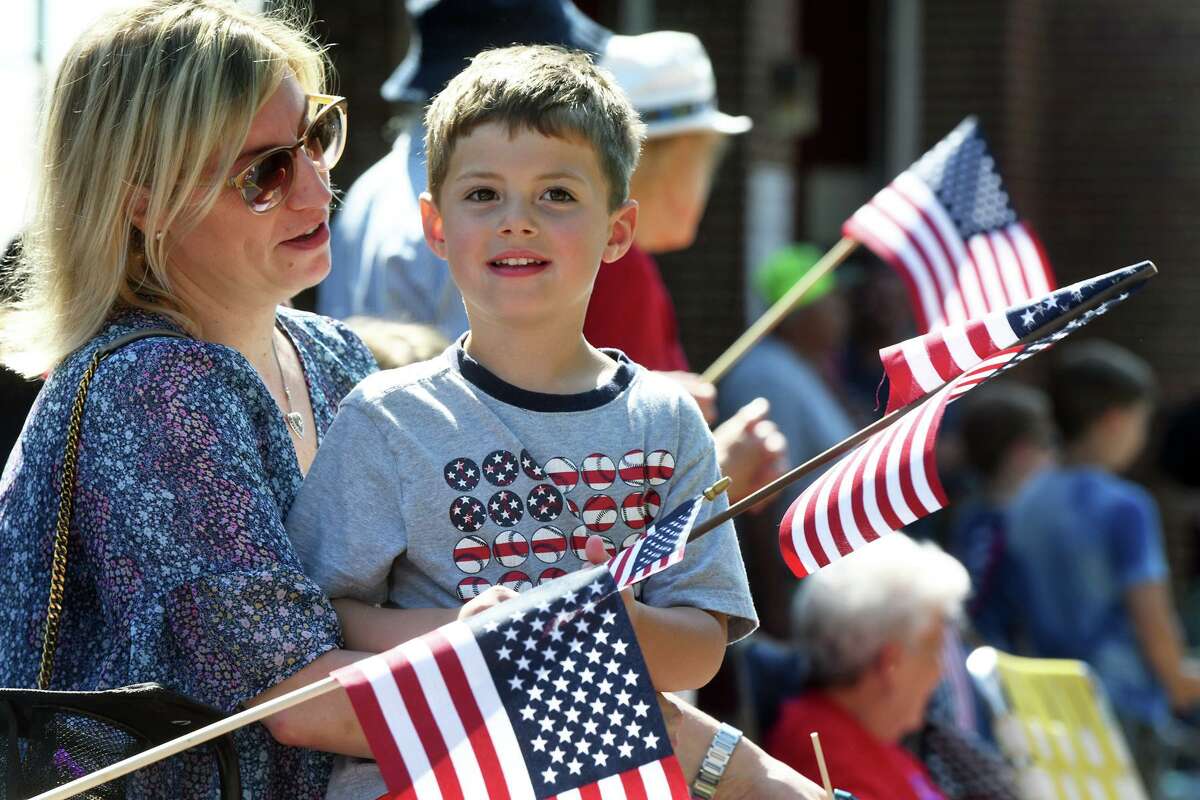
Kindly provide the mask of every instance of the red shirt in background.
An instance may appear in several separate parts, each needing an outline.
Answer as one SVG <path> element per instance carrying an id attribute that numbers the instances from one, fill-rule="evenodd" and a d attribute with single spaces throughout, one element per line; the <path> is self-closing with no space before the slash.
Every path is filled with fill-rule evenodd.
<path id="1" fill-rule="evenodd" d="M 688 371 L 688 366 L 679 337 L 674 307 L 656 262 L 651 256 L 634 245 L 621 259 L 611 263 L 602 263 L 595 282 L 584 324 L 584 336 L 593 346 L 619 349 L 636 362 L 651 370 L 662 371 Z"/>
<path id="2" fill-rule="evenodd" d="M 821 692 L 810 692 L 784 703 L 777 723 L 767 736 L 766 747 L 768 752 L 818 784 L 821 778 L 810 736 L 813 731 L 819 732 L 823 753 L 833 786 L 850 792 L 859 800 L 946 800 L 920 763 L 900 745 L 881 742 L 837 703 Z"/>

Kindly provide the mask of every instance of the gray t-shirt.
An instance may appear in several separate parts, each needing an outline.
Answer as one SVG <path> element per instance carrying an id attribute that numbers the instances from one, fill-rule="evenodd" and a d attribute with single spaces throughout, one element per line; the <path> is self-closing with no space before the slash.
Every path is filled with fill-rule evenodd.
<path id="1" fill-rule="evenodd" d="M 597 532 L 616 550 L 633 542 L 649 521 L 701 492 L 719 478 L 712 438 L 695 403 L 674 381 L 639 367 L 612 350 L 620 365 L 611 381 L 596 390 L 574 395 L 550 395 L 523 390 L 499 379 L 454 345 L 434 360 L 370 376 L 345 398 L 288 516 L 287 527 L 305 569 L 328 595 L 408 608 L 453 607 L 500 582 L 520 591 L 581 567 L 587 535 Z M 727 614 L 730 642 L 751 633 L 758 624 L 732 522 L 688 545 L 684 561 L 641 583 L 643 601 L 657 607 L 688 606 Z M 374 763 L 341 758 L 327 794 L 328 798 L 375 798 L 385 789 Z M 701 520 L 728 507 L 723 495 L 701 514 Z"/>
<path id="2" fill-rule="evenodd" d="M 521 591 L 583 565 L 583 544 L 590 533 L 600 534 L 616 550 L 633 543 L 648 521 L 696 495 L 720 477 L 711 436 L 695 403 L 675 382 L 637 366 L 618 353 L 619 367 L 607 385 L 579 395 L 550 395 L 526 391 L 500 380 L 454 345 L 434 360 L 370 376 L 344 399 L 287 519 L 287 527 L 307 573 L 333 598 L 346 597 L 404 608 L 452 607 L 499 583 Z M 646 581 L 641 598 L 652 607 L 688 606 L 728 614 L 730 641 L 749 635 L 757 623 L 733 526 L 730 522 L 689 545 L 683 562 Z M 711 505 L 713 514 L 728 504 L 723 496 Z"/>

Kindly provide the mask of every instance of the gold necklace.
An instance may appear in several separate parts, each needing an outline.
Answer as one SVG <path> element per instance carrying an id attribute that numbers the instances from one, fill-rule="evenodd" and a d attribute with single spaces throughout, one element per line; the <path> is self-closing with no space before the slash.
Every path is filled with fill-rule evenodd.
<path id="1" fill-rule="evenodd" d="M 293 410 L 292 399 L 291 395 L 278 354 L 276 344 L 276 338 L 273 330 L 272 339 L 272 351 L 279 373 L 285 397 L 287 408 L 285 418 L 288 428 L 299 438 L 303 438 L 305 434 L 305 425 L 301 414 Z"/>

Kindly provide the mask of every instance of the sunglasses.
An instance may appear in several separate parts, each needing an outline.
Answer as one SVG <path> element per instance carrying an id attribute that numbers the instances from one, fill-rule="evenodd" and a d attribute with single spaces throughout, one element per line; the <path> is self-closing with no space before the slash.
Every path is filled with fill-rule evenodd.
<path id="1" fill-rule="evenodd" d="M 276 207 L 285 200 L 293 184 L 297 168 L 297 152 L 301 147 L 321 172 L 327 174 L 338 162 L 345 148 L 347 132 L 347 102 L 345 98 L 327 95 L 308 95 L 311 121 L 300 138 L 293 144 L 274 148 L 259 155 L 236 175 L 228 179 L 227 185 L 240 193 L 247 206 L 253 213 L 262 214 Z"/>

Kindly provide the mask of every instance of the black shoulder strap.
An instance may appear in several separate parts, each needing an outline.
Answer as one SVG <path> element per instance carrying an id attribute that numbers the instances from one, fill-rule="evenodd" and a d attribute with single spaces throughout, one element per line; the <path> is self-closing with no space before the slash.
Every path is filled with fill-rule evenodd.
<path id="1" fill-rule="evenodd" d="M 102 359 L 125 346 L 139 340 L 154 337 L 190 338 L 180 332 L 163 328 L 146 329 L 130 333 L 117 338 L 97 351 L 96 355 Z"/>

